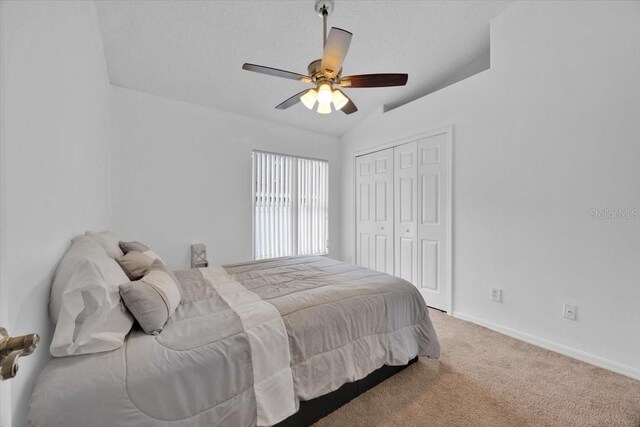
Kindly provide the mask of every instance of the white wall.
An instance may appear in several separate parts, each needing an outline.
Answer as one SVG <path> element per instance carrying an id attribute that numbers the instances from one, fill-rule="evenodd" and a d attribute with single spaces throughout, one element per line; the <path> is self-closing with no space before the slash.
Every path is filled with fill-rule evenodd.
<path id="1" fill-rule="evenodd" d="M 339 256 L 340 174 L 338 138 L 298 129 L 120 88 L 112 87 L 112 129 L 115 227 L 122 238 L 139 240 L 149 245 L 174 269 L 188 268 L 190 261 L 190 244 L 201 242 L 207 245 L 210 264 L 215 265 L 248 260 L 252 258 L 251 189 L 251 151 L 256 149 L 325 159 L 329 160 L 330 176 L 330 256 Z"/>
<path id="2" fill-rule="evenodd" d="M 412 98 L 402 100 L 397 103 L 389 104 L 384 105 L 383 110 L 386 112 L 428 95 L 441 89 L 461 81 L 481 72 L 485 71 L 490 68 L 490 51 L 487 50 L 457 70 L 454 74 L 447 77 L 425 93 L 417 94 Z"/>
<path id="3" fill-rule="evenodd" d="M 0 293 L 2 313 L 1 323 L 14 335 L 38 331 L 42 338 L 41 345 L 33 355 L 20 360 L 20 371 L 15 379 L 3 383 L 0 425 L 26 426 L 25 415 L 36 375 L 49 358 L 49 347 L 52 330 L 48 316 L 48 300 L 53 271 L 73 236 L 88 229 L 104 229 L 110 226 L 109 139 L 109 88 L 103 51 L 93 2 L 3 2 L 0 7 L 0 36 L 1 156 L 1 217 L 2 221 Z"/>
<path id="4" fill-rule="evenodd" d="M 354 256 L 353 152 L 448 125 L 454 125 L 454 259 L 454 311 L 457 315 L 556 350 L 640 378 L 640 219 L 594 220 L 589 209 L 640 209 L 640 8 L 637 2 L 516 2 L 491 23 L 491 69 L 387 113 L 369 117 L 344 136 L 343 255 L 347 260 Z M 578 320 L 574 322 L 561 318 L 563 301 L 578 305 Z M 490 302 L 490 287 L 504 288 L 503 304 Z"/>

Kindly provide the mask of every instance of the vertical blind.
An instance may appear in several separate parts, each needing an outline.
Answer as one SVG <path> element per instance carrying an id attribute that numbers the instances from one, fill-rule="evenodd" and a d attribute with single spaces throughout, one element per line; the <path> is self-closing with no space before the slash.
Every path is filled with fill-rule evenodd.
<path id="1" fill-rule="evenodd" d="M 311 255 L 326 254 L 328 250 L 328 161 L 315 160 L 255 151 L 253 155 L 254 241 L 254 258 L 259 259 L 296 255 Z"/>

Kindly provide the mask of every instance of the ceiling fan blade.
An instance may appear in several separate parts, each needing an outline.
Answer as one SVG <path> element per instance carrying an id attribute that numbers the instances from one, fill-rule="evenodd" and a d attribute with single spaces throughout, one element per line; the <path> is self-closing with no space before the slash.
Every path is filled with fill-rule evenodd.
<path id="1" fill-rule="evenodd" d="M 286 109 L 300 102 L 300 97 L 307 93 L 307 92 L 312 89 L 307 89 L 296 94 L 284 101 L 280 104 L 275 107 L 277 109 Z"/>
<path id="2" fill-rule="evenodd" d="M 404 86 L 407 82 L 409 76 L 405 74 L 389 73 L 387 74 L 371 74 L 347 76 L 341 78 L 339 84 L 340 86 L 348 88 L 362 88 L 379 87 Z"/>
<path id="3" fill-rule="evenodd" d="M 345 95 L 349 100 L 347 104 L 342 107 L 341 111 L 348 115 L 354 113 L 358 111 L 358 109 L 350 98 L 346 95 Z"/>
<path id="4" fill-rule="evenodd" d="M 321 63 L 321 69 L 327 73 L 330 78 L 333 78 L 338 75 L 342 67 L 342 64 L 349 48 L 352 36 L 352 33 L 342 29 L 334 27 L 332 27 L 326 40 Z"/>
<path id="5" fill-rule="evenodd" d="M 272 76 L 307 82 L 311 82 L 311 80 L 308 76 L 284 70 L 277 69 L 275 68 L 257 65 L 255 64 L 245 63 L 242 67 L 244 70 L 251 71 Z"/>

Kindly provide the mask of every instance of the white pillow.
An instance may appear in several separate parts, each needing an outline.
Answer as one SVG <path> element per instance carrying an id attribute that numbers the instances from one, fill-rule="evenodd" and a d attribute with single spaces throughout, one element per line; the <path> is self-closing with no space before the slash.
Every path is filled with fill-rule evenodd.
<path id="1" fill-rule="evenodd" d="M 98 233 L 90 231 L 87 231 L 85 234 L 90 237 L 94 240 L 98 242 L 105 250 L 110 257 L 114 259 L 124 254 L 119 245 L 119 238 L 113 233 L 109 231 L 103 231 Z"/>
<path id="2" fill-rule="evenodd" d="M 50 312 L 52 319 L 57 323 L 50 349 L 51 354 L 56 357 L 93 353 L 112 350 L 121 347 L 127 334 L 130 330 L 133 322 L 132 316 L 126 309 L 120 298 L 118 286 L 129 281 L 125 273 L 97 242 L 86 236 L 79 236 L 72 241 L 72 245 L 63 258 L 58 268 L 51 293 Z"/>
<path id="3" fill-rule="evenodd" d="M 105 256 L 106 252 L 98 242 L 86 235 L 80 235 L 71 240 L 71 245 L 60 262 L 55 273 L 50 296 L 49 310 L 51 318 L 54 324 L 57 323 L 62 301 L 62 296 L 69 284 L 72 275 L 77 266 L 85 259 L 99 259 Z"/>

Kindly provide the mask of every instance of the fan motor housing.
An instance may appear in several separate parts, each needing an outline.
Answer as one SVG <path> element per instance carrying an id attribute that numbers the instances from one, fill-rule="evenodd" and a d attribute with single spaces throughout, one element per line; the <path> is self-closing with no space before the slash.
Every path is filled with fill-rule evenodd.
<path id="1" fill-rule="evenodd" d="M 328 79 L 322 71 L 321 65 L 322 59 L 316 59 L 309 64 L 307 70 L 308 68 L 308 75 L 312 78 L 314 82 L 318 82 L 323 80 L 338 81 L 340 77 L 342 69 L 340 71 L 335 77 L 334 79 Z"/>

